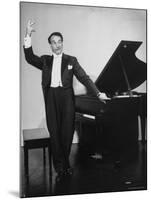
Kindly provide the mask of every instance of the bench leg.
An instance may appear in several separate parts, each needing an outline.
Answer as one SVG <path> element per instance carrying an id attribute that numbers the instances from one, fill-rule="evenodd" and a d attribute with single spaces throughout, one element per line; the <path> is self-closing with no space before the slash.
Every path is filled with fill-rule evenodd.
<path id="1" fill-rule="evenodd" d="M 50 179 L 52 174 L 52 169 L 51 164 L 52 166 L 51 157 L 51 146 L 49 144 L 48 148 L 48 152 L 49 166 L 49 171 Z"/>
<path id="2" fill-rule="evenodd" d="M 43 159 L 44 169 L 46 166 L 46 151 L 44 146 L 43 151 Z"/>
<path id="3" fill-rule="evenodd" d="M 25 177 L 28 184 L 29 181 L 29 169 L 28 156 L 28 148 L 24 147 L 24 165 L 25 173 Z"/>

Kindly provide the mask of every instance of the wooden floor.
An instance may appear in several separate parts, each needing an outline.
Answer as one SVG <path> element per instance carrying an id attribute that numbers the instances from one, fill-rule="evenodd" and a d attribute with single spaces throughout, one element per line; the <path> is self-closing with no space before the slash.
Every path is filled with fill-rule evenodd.
<path id="1" fill-rule="evenodd" d="M 120 191 L 143 190 L 147 190 L 146 169 L 146 146 L 139 142 L 137 150 L 134 153 L 132 149 L 123 153 L 119 159 L 118 159 L 110 153 L 104 153 L 103 160 L 93 158 L 89 155 L 90 156 L 86 155 L 79 150 L 78 144 L 73 144 L 70 158 L 71 164 L 74 169 L 74 173 L 72 177 L 63 181 L 64 182 L 56 183 L 55 179 L 57 175 L 52 167 L 52 174 L 49 173 L 48 154 L 46 157 L 46 164 L 45 169 L 43 165 L 42 153 L 41 149 L 30 150 L 29 157 L 29 183 L 27 183 L 24 174 L 23 149 L 21 149 L 21 183 L 20 185 L 21 197 L 36 197 L 43 196 L 66 195 L 75 194 L 96 193 L 109 192 Z"/>

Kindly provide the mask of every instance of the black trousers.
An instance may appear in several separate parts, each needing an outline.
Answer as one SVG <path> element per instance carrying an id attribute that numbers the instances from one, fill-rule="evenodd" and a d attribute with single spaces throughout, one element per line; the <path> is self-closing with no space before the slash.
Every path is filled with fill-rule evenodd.
<path id="1" fill-rule="evenodd" d="M 69 160 L 69 156 L 73 137 L 74 129 L 75 109 L 74 98 L 73 89 L 69 88 L 68 90 L 62 87 L 53 88 L 51 86 L 48 90 L 47 96 L 45 101 L 46 107 L 46 114 L 47 126 L 50 134 L 51 140 L 51 144 L 53 161 L 54 167 L 57 172 L 64 170 L 65 170 L 70 167 Z"/>

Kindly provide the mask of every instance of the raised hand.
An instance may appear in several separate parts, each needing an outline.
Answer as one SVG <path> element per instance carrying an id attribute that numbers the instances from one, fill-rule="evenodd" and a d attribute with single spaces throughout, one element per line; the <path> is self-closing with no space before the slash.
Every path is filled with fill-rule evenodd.
<path id="1" fill-rule="evenodd" d="M 36 23 L 30 20 L 29 19 L 27 25 L 26 30 L 26 37 L 27 35 L 31 36 L 33 31 L 34 32 L 35 32 L 35 28 L 34 30 L 33 25 Z"/>

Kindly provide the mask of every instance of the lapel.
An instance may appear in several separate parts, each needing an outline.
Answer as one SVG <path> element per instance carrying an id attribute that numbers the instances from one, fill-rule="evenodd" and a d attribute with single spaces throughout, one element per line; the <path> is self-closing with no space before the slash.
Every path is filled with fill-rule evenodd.
<path id="1" fill-rule="evenodd" d="M 53 70 L 52 69 L 53 60 L 53 56 L 49 56 L 46 62 L 46 64 L 48 67 L 49 71 Z"/>
<path id="2" fill-rule="evenodd" d="M 68 60 L 68 56 L 63 53 L 62 57 L 61 68 L 61 77 L 63 77 L 63 73 L 67 65 Z"/>
<path id="3" fill-rule="evenodd" d="M 46 80 L 46 83 L 50 84 L 51 80 L 52 67 L 53 63 L 53 56 L 48 56 L 46 60 L 46 67 L 44 68 L 45 70 L 44 71 L 45 77 L 43 81 L 45 82 Z"/>

